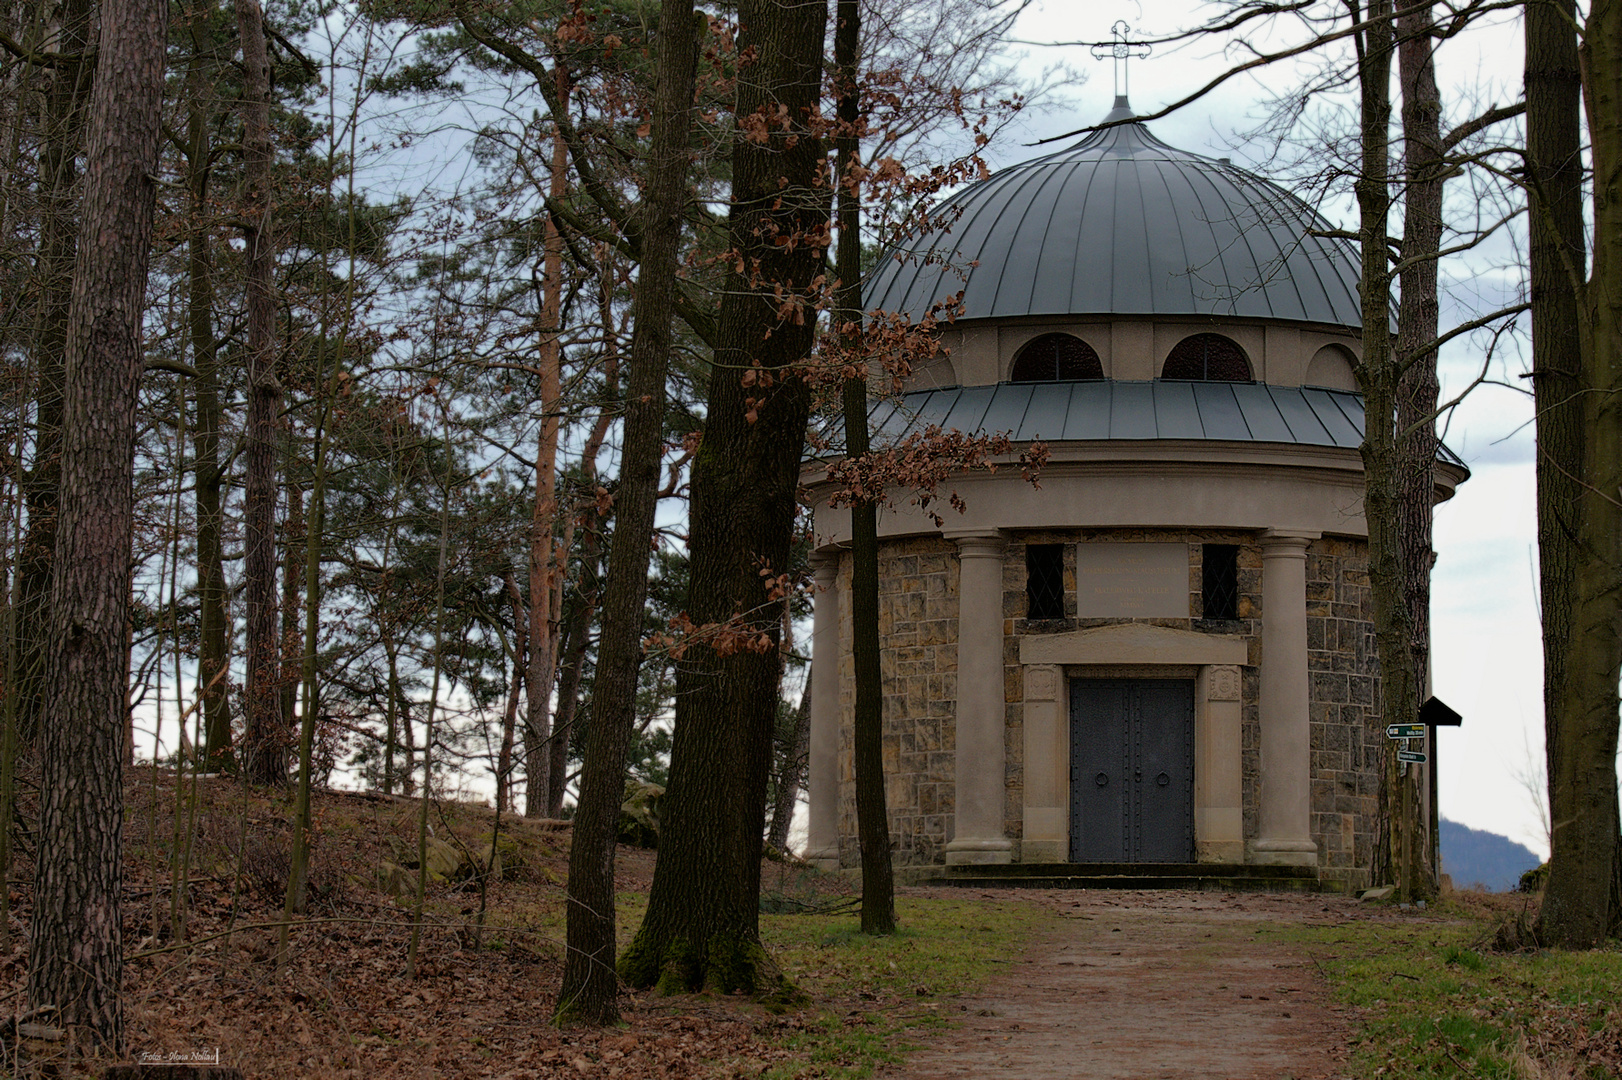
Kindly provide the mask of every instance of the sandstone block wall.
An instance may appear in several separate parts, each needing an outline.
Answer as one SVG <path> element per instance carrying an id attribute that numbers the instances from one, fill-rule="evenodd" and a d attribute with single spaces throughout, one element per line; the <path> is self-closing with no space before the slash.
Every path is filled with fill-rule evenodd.
<path id="1" fill-rule="evenodd" d="M 1312 831 L 1320 849 L 1320 876 L 1352 888 L 1368 887 L 1376 834 L 1379 782 L 1384 746 L 1384 723 L 1379 714 L 1379 672 L 1373 625 L 1366 544 L 1362 541 L 1322 539 L 1308 547 L 1307 570 L 1312 782 L 1311 791 Z"/>
<path id="2" fill-rule="evenodd" d="M 951 839 L 955 797 L 955 734 L 959 565 L 954 544 L 940 537 L 886 542 L 880 546 L 879 609 L 885 719 L 883 743 L 887 803 L 895 862 L 902 864 L 944 863 L 944 845 Z M 840 862 L 846 866 L 859 865 L 856 834 L 852 731 L 854 704 L 851 604 L 840 604 Z M 845 555 L 838 571 L 842 597 L 850 594 L 850 557 Z"/>
<path id="3" fill-rule="evenodd" d="M 1062 633 L 1123 620 L 1076 618 L 1076 542 L 1173 542 L 1190 544 L 1188 618 L 1134 620 L 1191 631 L 1243 636 L 1249 644 L 1249 665 L 1244 669 L 1242 712 L 1243 817 L 1246 839 L 1255 837 L 1259 767 L 1259 667 L 1261 660 L 1261 552 L 1254 533 L 1235 530 L 1031 530 L 1011 535 L 1004 561 L 1005 835 L 1018 841 L 1023 828 L 1023 691 L 1018 649 L 1020 635 Z M 885 705 L 884 749 L 887 802 L 895 857 L 898 864 L 939 864 L 953 835 L 958 561 L 955 543 L 925 536 L 880 544 L 880 624 Z M 1374 657 L 1365 543 L 1328 537 L 1310 544 L 1307 563 L 1313 838 L 1319 844 L 1321 876 L 1354 887 L 1364 885 L 1374 843 L 1374 816 L 1383 729 L 1377 713 L 1377 664 Z M 849 602 L 840 604 L 840 853 L 842 865 L 857 865 L 851 733 L 854 698 Z M 1025 546 L 1065 544 L 1065 619 L 1027 620 Z M 1238 545 L 1239 619 L 1207 620 L 1201 614 L 1202 544 Z M 848 554 L 840 561 L 839 588 L 848 597 L 850 565 Z"/>

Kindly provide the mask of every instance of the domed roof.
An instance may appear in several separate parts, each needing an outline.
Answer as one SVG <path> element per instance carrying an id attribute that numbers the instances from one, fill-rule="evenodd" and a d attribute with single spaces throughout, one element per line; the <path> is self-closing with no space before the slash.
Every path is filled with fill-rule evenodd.
<path id="1" fill-rule="evenodd" d="M 1000 171 L 951 197 L 936 215 L 940 228 L 889 252 L 867 287 L 867 306 L 921 318 L 932 305 L 962 290 L 964 306 L 959 319 L 1110 314 L 1239 316 L 1361 327 L 1357 252 L 1349 242 L 1310 235 L 1332 227 L 1299 198 L 1268 181 L 1226 162 L 1172 148 L 1135 121 L 1094 132 L 1068 149 Z M 1133 115 L 1120 97 L 1106 121 Z"/>

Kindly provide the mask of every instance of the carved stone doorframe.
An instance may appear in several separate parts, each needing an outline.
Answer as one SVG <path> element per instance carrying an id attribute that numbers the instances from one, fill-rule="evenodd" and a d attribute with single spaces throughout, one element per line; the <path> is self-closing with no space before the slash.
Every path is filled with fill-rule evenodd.
<path id="1" fill-rule="evenodd" d="M 1241 863 L 1245 856 L 1242 816 L 1242 667 L 1248 659 L 1248 645 L 1243 637 L 1206 634 L 1142 624 L 1121 624 L 1063 634 L 1023 636 L 1019 649 L 1023 677 L 1024 787 L 1022 862 L 1066 862 L 1069 857 L 1069 790 L 1070 744 L 1066 669 L 1137 668 L 1174 675 L 1174 669 L 1195 670 L 1195 856 L 1202 862 Z"/>

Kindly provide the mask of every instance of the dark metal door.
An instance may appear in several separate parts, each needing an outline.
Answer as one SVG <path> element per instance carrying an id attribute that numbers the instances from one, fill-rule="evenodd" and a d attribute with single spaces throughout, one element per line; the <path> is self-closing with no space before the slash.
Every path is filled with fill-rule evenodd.
<path id="1" fill-rule="evenodd" d="M 1193 683 L 1175 680 L 1071 680 L 1071 860 L 1078 862 L 1191 862 L 1193 857 Z"/>

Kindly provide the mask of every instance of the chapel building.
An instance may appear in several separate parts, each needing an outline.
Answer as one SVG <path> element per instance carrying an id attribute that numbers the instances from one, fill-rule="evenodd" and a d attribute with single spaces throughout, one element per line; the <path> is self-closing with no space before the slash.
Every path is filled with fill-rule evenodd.
<path id="1" fill-rule="evenodd" d="M 886 260 L 867 288 L 867 306 L 919 318 L 961 289 L 961 314 L 940 332 L 949 355 L 914 373 L 905 394 L 874 407 L 875 441 L 930 427 L 1046 441 L 1052 455 L 1035 488 L 1012 469 L 960 476 L 951 485 L 967 507 L 939 525 L 903 498 L 879 514 L 885 772 L 892 844 L 898 864 L 1059 863 L 1279 864 L 1313 868 L 1326 887 L 1357 888 L 1369 883 L 1383 746 L 1363 511 L 1362 406 L 1353 371 L 1361 352 L 1357 252 L 1300 198 L 1228 161 L 1176 150 L 1135 121 L 1095 131 L 1070 148 L 999 172 L 955 195 L 940 216 L 947 223 Z M 808 463 L 817 544 L 811 702 L 809 858 L 826 867 L 858 864 L 851 735 L 853 698 L 847 510 L 828 509 L 823 470 Z M 1438 502 L 1469 475 L 1445 450 L 1435 469 Z M 1133 117 L 1123 96 L 1105 122 Z"/>

